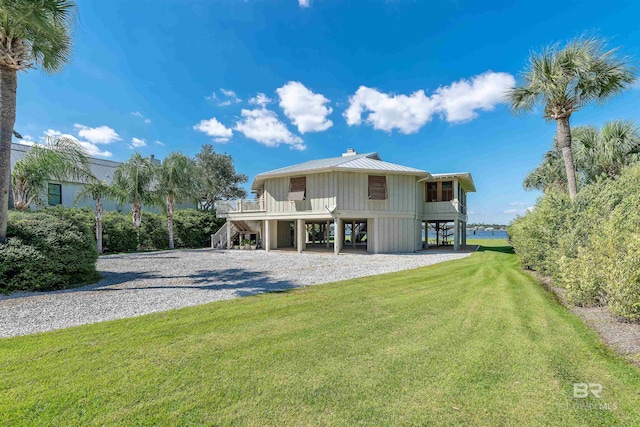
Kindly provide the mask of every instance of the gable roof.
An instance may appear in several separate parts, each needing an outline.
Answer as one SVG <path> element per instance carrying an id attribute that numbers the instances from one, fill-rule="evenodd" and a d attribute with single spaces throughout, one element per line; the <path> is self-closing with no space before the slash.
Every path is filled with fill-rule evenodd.
<path id="1" fill-rule="evenodd" d="M 348 171 L 381 173 L 388 172 L 398 174 L 413 175 L 425 178 L 432 177 L 427 171 L 387 162 L 382 161 L 378 153 L 374 153 L 354 154 L 337 157 L 314 160 L 262 173 L 256 176 L 252 185 L 252 190 L 258 190 L 265 179 L 287 176 L 291 176 L 329 171 Z"/>

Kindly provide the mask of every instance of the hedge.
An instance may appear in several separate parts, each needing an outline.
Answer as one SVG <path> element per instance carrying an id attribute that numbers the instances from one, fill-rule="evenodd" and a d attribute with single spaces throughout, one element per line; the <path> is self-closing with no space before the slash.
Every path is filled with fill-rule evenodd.
<path id="1" fill-rule="evenodd" d="M 0 246 L 0 291 L 5 292 L 21 290 L 31 291 L 63 289 L 99 280 L 100 276 L 95 268 L 97 254 L 95 242 L 91 235 L 91 231 L 81 220 L 65 218 L 45 212 L 28 213 L 10 212 L 7 232 L 8 241 Z"/>
<path id="2" fill-rule="evenodd" d="M 565 297 L 568 302 L 582 306 L 608 306 L 611 312 L 621 320 L 640 323 L 640 163 L 627 167 L 617 179 L 604 180 L 582 188 L 572 204 L 564 194 L 549 192 L 539 198 L 533 211 L 515 220 L 508 229 L 510 239 L 523 267 L 539 271 L 552 277 L 557 285 L 565 289 Z"/>

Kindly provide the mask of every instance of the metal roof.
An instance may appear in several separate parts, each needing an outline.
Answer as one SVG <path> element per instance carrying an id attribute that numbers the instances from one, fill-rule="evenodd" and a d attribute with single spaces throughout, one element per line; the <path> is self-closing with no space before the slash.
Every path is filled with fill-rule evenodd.
<path id="1" fill-rule="evenodd" d="M 468 192 L 476 192 L 476 187 L 470 172 L 455 172 L 453 173 L 446 173 L 432 174 L 432 179 L 424 179 L 424 181 L 437 180 L 449 179 L 456 178 L 458 179 L 463 189 Z"/>
<path id="2" fill-rule="evenodd" d="M 261 184 L 265 179 L 284 176 L 292 176 L 307 173 L 314 173 L 331 170 L 373 172 L 391 172 L 401 174 L 406 174 L 427 177 L 431 177 L 427 171 L 387 162 L 382 161 L 377 152 L 369 153 L 344 155 L 341 157 L 337 157 L 314 160 L 258 174 L 255 178 L 251 188 L 254 190 L 259 190 Z"/>

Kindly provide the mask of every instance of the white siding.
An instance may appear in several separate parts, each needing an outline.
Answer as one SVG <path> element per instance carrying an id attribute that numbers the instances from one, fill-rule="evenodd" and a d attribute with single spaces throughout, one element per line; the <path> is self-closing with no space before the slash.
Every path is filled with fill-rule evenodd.
<path id="1" fill-rule="evenodd" d="M 416 176 L 400 175 L 386 174 L 388 199 L 386 200 L 368 200 L 368 173 L 341 172 L 337 172 L 337 184 L 338 190 L 337 205 L 339 210 L 380 211 L 392 212 L 400 214 L 414 214 L 416 207 Z"/>
<path id="2" fill-rule="evenodd" d="M 287 200 L 289 189 L 289 177 L 267 179 L 265 182 L 265 191 L 266 209 L 268 213 L 291 213 L 303 211 L 318 212 L 326 213 L 325 206 L 329 207 L 335 204 L 335 195 L 336 191 L 333 173 L 320 173 L 318 174 L 311 174 L 306 176 L 306 200 L 294 202 Z"/>
<path id="3" fill-rule="evenodd" d="M 374 222 L 374 253 L 380 253 L 415 252 L 416 248 L 416 236 L 417 234 L 415 229 L 417 221 L 413 219 L 401 218 L 376 218 Z"/>

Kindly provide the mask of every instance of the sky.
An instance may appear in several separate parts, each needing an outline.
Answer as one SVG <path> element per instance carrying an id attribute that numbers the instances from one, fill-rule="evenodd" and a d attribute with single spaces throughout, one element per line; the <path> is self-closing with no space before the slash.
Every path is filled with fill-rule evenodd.
<path id="1" fill-rule="evenodd" d="M 514 116 L 503 102 L 504 89 L 517 83 L 531 52 L 584 35 L 602 37 L 640 64 L 640 2 L 628 1 L 500 2 L 392 0 L 117 0 L 103 1 L 79 0 L 72 61 L 58 74 L 48 75 L 36 69 L 19 75 L 16 130 L 29 142 L 41 142 L 46 135 L 72 135 L 94 156 L 123 162 L 135 151 L 162 158 L 174 150 L 195 156 L 203 144 L 213 144 L 216 151 L 232 154 L 238 171 L 249 176 L 247 188 L 257 173 L 313 159 L 338 156 L 349 147 L 361 152 L 378 152 L 383 160 L 437 173 L 469 171 L 473 176 L 478 191 L 468 196 L 469 222 L 506 223 L 533 205 L 540 193 L 523 191 L 522 180 L 552 145 L 556 125 L 543 119 L 539 110 L 525 116 Z M 640 122 L 640 85 L 603 105 L 588 106 L 572 115 L 572 125 L 601 125 L 610 120 L 629 119 Z"/>

